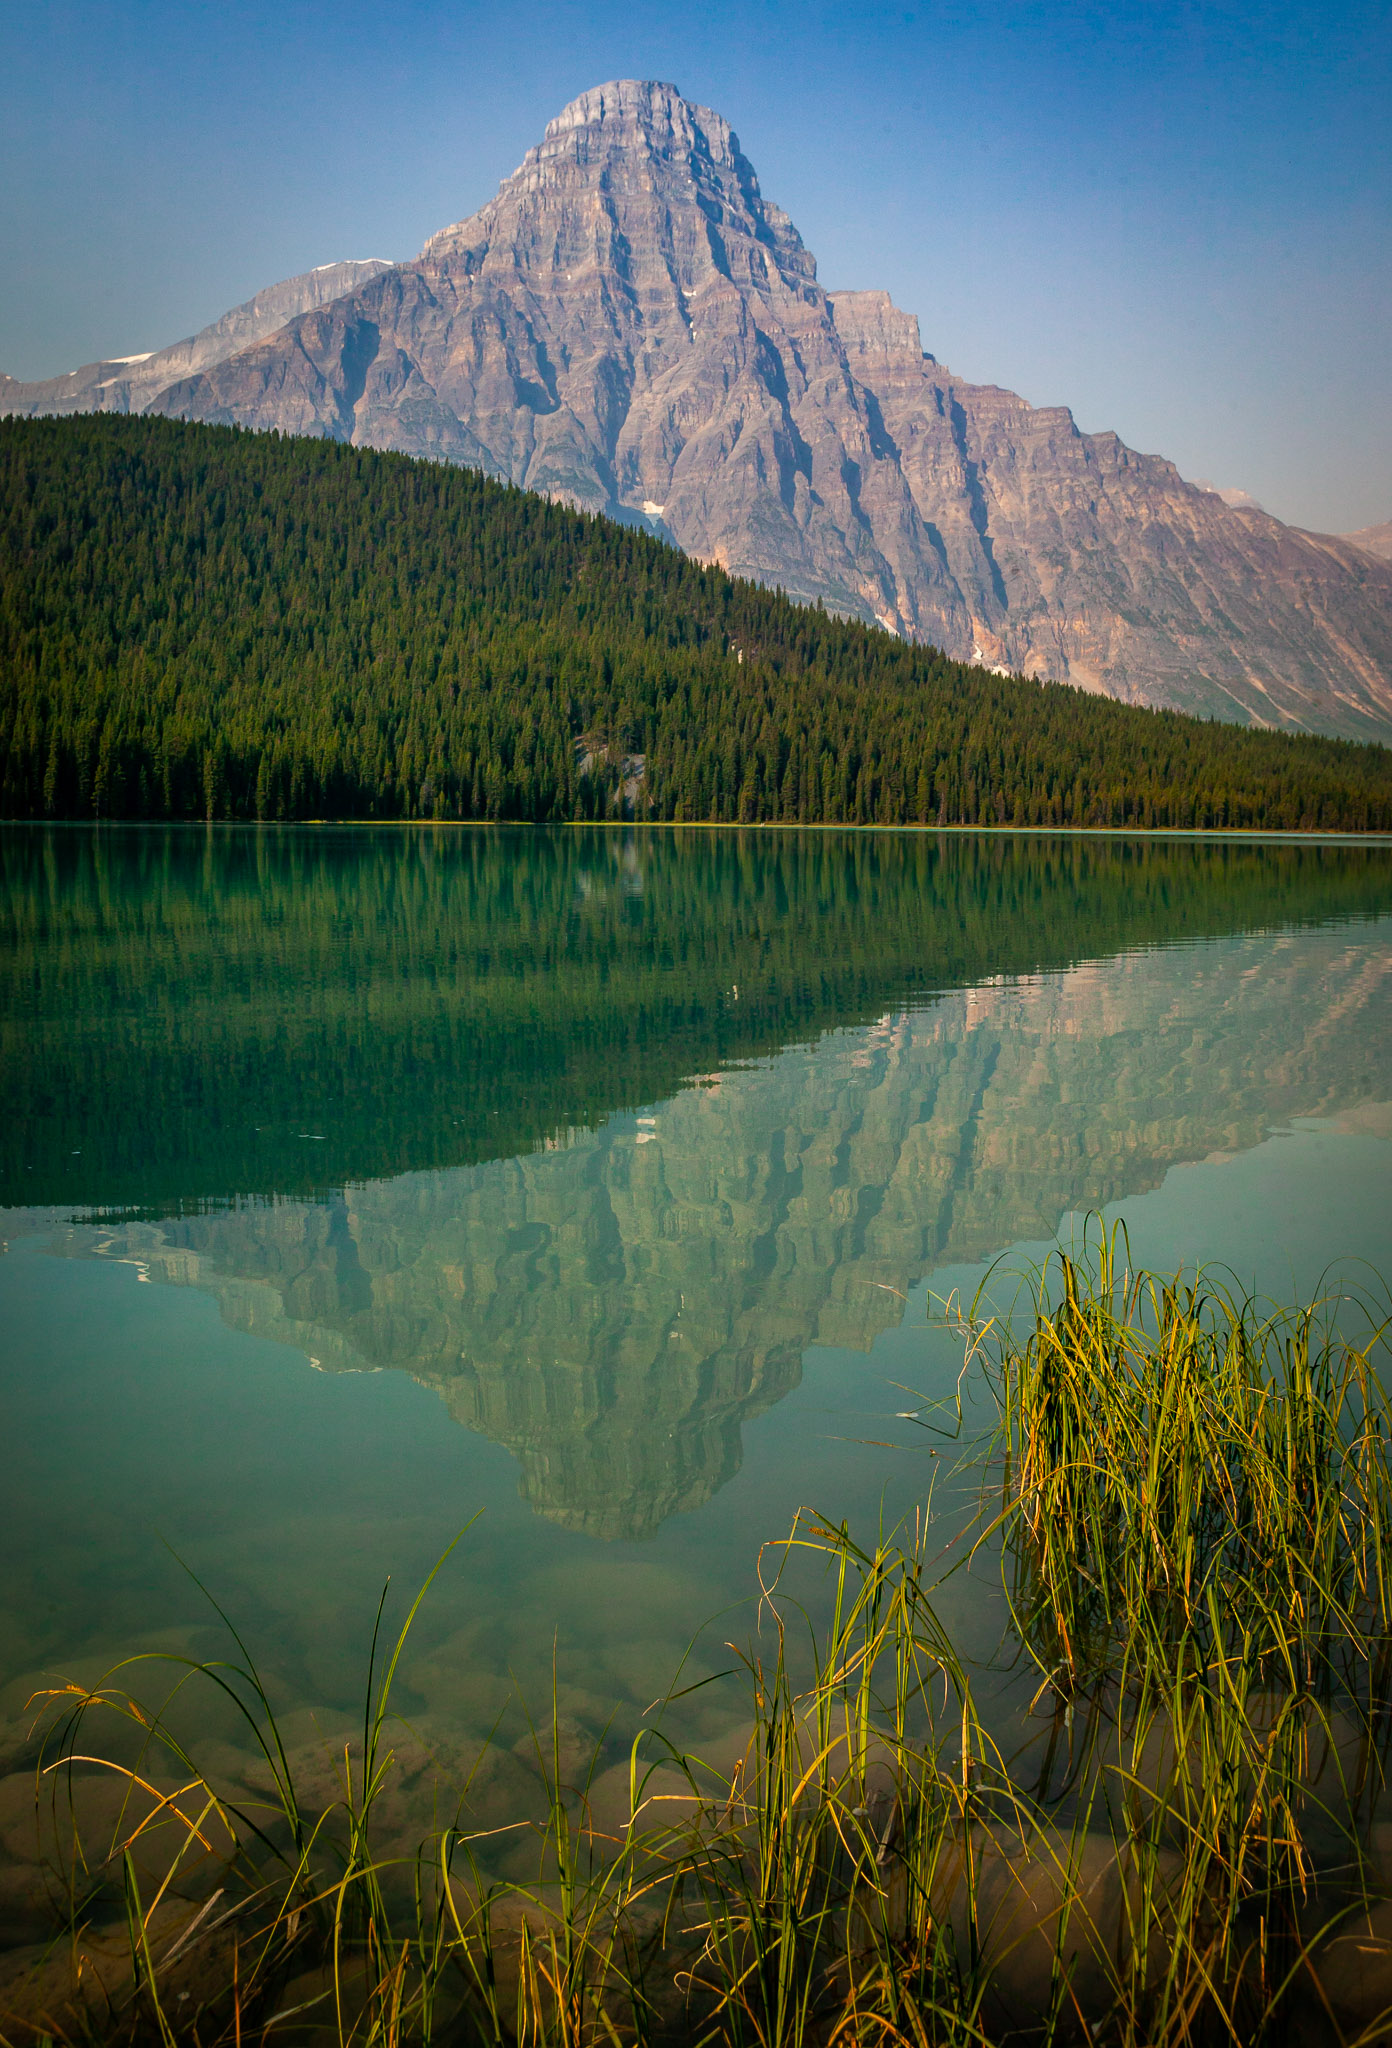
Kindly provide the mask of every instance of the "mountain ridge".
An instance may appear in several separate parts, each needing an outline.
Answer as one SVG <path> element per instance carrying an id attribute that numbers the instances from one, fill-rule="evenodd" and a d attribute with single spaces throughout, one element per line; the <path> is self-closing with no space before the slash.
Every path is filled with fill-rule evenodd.
<path id="1" fill-rule="evenodd" d="M 466 464 L 574 506 L 648 524 L 698 559 L 970 660 L 1139 702 L 1274 726 L 1384 739 L 1392 730 L 1392 564 L 1349 537 L 1310 535 L 1184 481 L 1171 461 L 1129 449 L 1114 433 L 1083 434 L 1067 407 L 1033 407 L 1011 392 L 961 379 L 923 350 L 917 322 L 882 293 L 826 291 L 789 215 L 765 197 L 728 121 L 661 82 L 621 79 L 573 99 L 485 206 L 430 238 L 414 261 L 394 265 L 152 394 L 147 409 L 207 423 L 270 427 Z"/>
<path id="2" fill-rule="evenodd" d="M 155 350 L 118 358 L 104 358 L 57 377 L 25 383 L 0 372 L 0 415 L 36 416 L 91 411 L 141 412 L 171 383 L 209 367 L 278 331 L 298 314 L 339 297 L 391 266 L 388 259 L 349 260 L 320 265 L 262 290 L 185 339 Z"/>
<path id="3" fill-rule="evenodd" d="M 1392 560 L 1392 519 L 1338 536 L 1342 540 L 1380 559 Z"/>

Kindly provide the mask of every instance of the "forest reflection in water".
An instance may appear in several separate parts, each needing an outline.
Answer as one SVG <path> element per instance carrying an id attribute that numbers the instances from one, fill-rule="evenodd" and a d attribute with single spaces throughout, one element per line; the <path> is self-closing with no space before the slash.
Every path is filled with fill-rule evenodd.
<path id="1" fill-rule="evenodd" d="M 137 1261 L 151 1279 L 208 1288 L 232 1326 L 296 1345 L 325 1370 L 398 1369 L 439 1390 L 454 1419 L 507 1445 L 519 1459 L 525 1496 L 540 1512 L 598 1537 L 638 1537 L 711 1496 L 739 1465 L 741 1425 L 791 1391 L 809 1344 L 865 1350 L 902 1316 L 905 1295 L 938 1266 L 973 1264 L 1018 1241 L 1048 1238 L 1065 1214 L 1145 1191 L 1176 1162 L 1245 1150 L 1292 1114 L 1320 1114 L 1389 1090 L 1381 1018 L 1392 994 L 1392 924 L 1370 952 L 1366 932 L 1245 937 L 968 991 L 701 1081 L 645 1111 L 565 1134 L 518 1158 L 363 1183 L 314 1201 L 280 1200 L 169 1221 L 72 1228 L 54 1246 Z"/>
<path id="2" fill-rule="evenodd" d="M 453 1615 L 462 1663 L 505 1669 L 500 1604 L 539 1622 L 560 1605 L 605 1651 L 591 1675 L 639 1700 L 678 1635 L 748 1588 L 756 1498 L 797 1500 L 792 1444 L 837 1514 L 876 1513 L 888 1452 L 814 1452 L 794 1401 L 810 1351 L 877 1356 L 926 1282 L 1051 1236 L 1065 1216 L 1155 1190 L 1180 1163 L 1250 1153 L 1294 1117 L 1340 1118 L 1382 1158 L 1391 1090 L 1392 864 L 1378 849 L 862 835 L 337 832 L 8 834 L 0 838 L 12 924 L 5 956 L 5 1071 L 17 1090 L 0 1144 L 0 1186 L 13 1239 L 156 1284 L 123 1295 L 125 1370 L 171 1387 L 174 1344 L 208 1344 L 207 1326 L 156 1314 L 152 1294 L 213 1302 L 231 1342 L 290 1346 L 325 1374 L 387 1373 L 436 1391 L 454 1425 L 507 1448 L 529 1507 Z M 279 1628 L 324 1643 L 347 1603 L 303 1527 L 342 1528 L 342 1486 L 307 1451 L 293 1539 L 260 1492 L 239 1525 L 218 1468 L 221 1385 L 205 1389 L 207 1441 L 175 1483 L 152 1441 L 134 1520 L 191 1535 L 216 1523 L 218 1566 L 294 1608 Z M 334 1425 L 356 1444 L 356 1556 L 383 1555 L 388 1498 L 429 1496 L 414 1447 L 441 1424 L 384 1403 L 381 1379 L 368 1405 Z M 751 1424 L 767 1414 L 753 1493 L 722 1533 L 700 1515 L 733 1483 Z M 24 1666 L 63 1647 L 19 1593 Z M 123 1535 L 126 1613 L 139 1610 L 137 1545 Z M 294 1557 L 304 1562 L 314 1621 L 283 1590 Z M 90 1344 L 100 1301 L 61 1343 Z M 891 1484 L 908 1500 L 921 1480 L 899 1464 Z M 1309 1248 L 1341 1251 L 1312 1215 Z M 1224 1242 L 1192 1242 L 1187 1256 L 1226 1256 Z M 894 1414 L 883 1372 L 869 1405 Z"/>
<path id="3" fill-rule="evenodd" d="M 557 1134 L 670 1096 L 694 1076 L 875 1019 L 929 995 L 1199 938 L 1304 927 L 1392 910 L 1392 851 L 1380 846 L 805 832 L 310 828 L 10 828 L 0 843 L 0 1203 L 141 1207 L 160 1216 L 251 1194 L 321 1193 L 354 1181 L 523 1154 Z"/>

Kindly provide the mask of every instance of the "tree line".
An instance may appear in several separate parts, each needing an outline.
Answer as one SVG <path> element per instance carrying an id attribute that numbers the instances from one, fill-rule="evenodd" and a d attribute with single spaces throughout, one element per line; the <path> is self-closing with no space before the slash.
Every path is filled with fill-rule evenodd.
<path id="1" fill-rule="evenodd" d="M 701 565 L 640 531 L 554 505 L 476 472 L 315 440 L 146 418 L 0 420 L 0 814 L 13 818 L 290 820 L 316 817 L 560 822 L 628 815 L 670 821 L 1370 830 L 1392 828 L 1392 751 L 1381 746 L 1255 730 L 1117 703 L 1064 686 L 997 676 Z"/>

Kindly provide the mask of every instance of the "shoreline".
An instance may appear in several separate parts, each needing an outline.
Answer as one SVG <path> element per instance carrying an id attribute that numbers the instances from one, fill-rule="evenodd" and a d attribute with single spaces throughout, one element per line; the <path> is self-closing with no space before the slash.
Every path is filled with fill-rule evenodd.
<path id="1" fill-rule="evenodd" d="M 367 819 L 346 817 L 285 820 L 0 819 L 0 829 L 238 832 L 280 832 L 319 829 L 347 830 L 530 831 L 594 830 L 877 834 L 897 836 L 986 836 L 1041 839 L 1084 838 L 1227 844 L 1240 843 L 1351 846 L 1392 848 L 1392 834 L 1252 828 L 1173 828 L 981 825 L 812 823 L 808 822 L 632 819 L 570 819 L 557 821 L 417 818 Z"/>

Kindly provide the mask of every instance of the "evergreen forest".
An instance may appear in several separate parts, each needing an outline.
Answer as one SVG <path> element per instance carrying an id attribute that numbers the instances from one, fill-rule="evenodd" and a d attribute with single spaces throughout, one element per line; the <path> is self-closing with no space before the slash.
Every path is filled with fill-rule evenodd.
<path id="1" fill-rule="evenodd" d="M 10 818 L 166 820 L 427 819 L 558 822 L 629 816 L 663 821 L 1372 830 L 1392 829 L 1392 749 L 1325 738 L 1283 735 L 1130 706 L 1062 686 L 993 675 L 703 566 L 645 533 L 552 504 L 472 471 L 315 440 L 146 418 L 82 416 L 0 422 L 0 814 Z"/>

